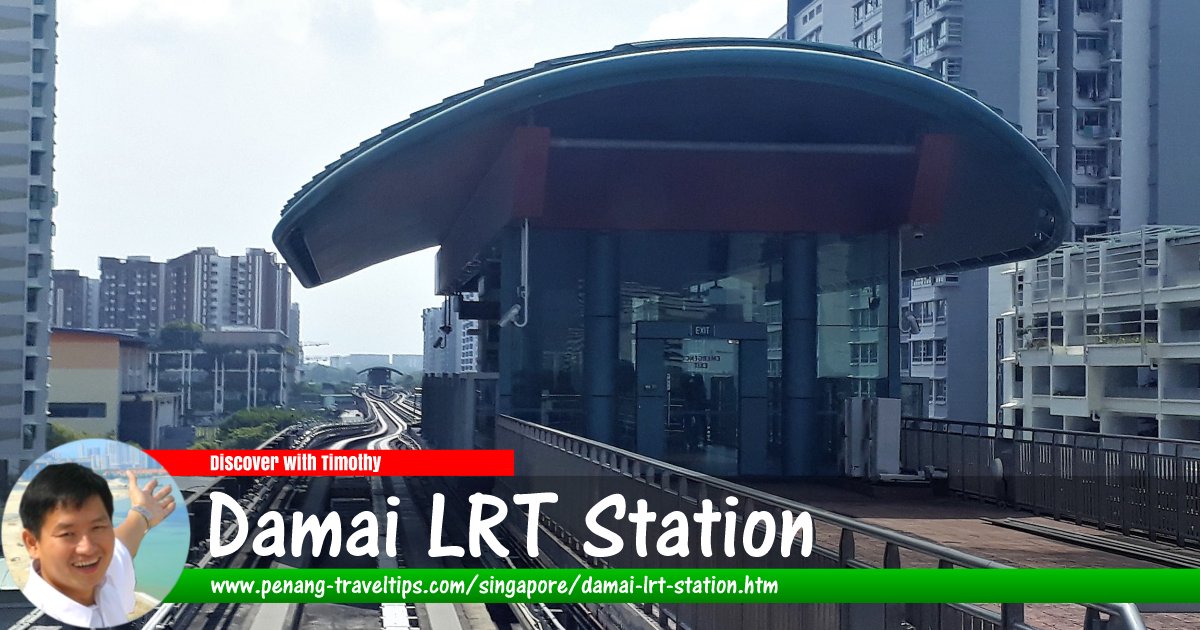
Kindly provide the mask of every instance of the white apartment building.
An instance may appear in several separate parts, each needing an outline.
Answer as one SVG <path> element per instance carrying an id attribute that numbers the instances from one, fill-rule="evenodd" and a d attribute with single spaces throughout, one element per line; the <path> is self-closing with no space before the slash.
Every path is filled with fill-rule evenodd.
<path id="1" fill-rule="evenodd" d="M 1136 229 L 1147 224 L 1200 224 L 1193 200 L 1200 194 L 1200 179 L 1186 171 L 1197 160 L 1200 130 L 1189 110 L 1200 95 L 1200 75 L 1194 69 L 1200 23 L 1200 2 L 1191 0 L 832 0 L 791 1 L 792 22 L 777 36 L 862 48 L 923 69 L 971 91 L 1025 131 L 1062 176 L 1072 204 L 1076 240 L 1091 234 Z M 905 337 L 902 352 L 923 358 L 933 345 L 935 368 L 906 362 L 905 388 L 917 388 L 929 405 L 928 416 L 967 420 L 993 419 L 1003 402 L 995 394 L 1002 357 L 995 351 L 997 326 L 1005 325 L 1001 314 L 1011 310 L 1009 285 L 997 269 L 963 272 L 955 283 L 918 280 L 912 302 L 945 304 L 945 324 L 914 338 Z M 946 364 L 937 368 L 938 347 L 946 347 Z M 902 302 L 911 311 L 927 308 Z M 987 366 L 981 381 L 977 366 Z"/>
<path id="2" fill-rule="evenodd" d="M 0 471 L 7 487 L 29 462 L 44 451 L 47 403 L 46 396 L 50 312 L 52 211 L 56 197 L 53 186 L 56 12 L 54 0 L 27 0 L 0 3 L 0 222 L 5 227 L 0 232 L 0 287 Z"/>
<path id="3" fill-rule="evenodd" d="M 460 320 L 457 305 L 459 299 L 476 300 L 478 294 L 465 294 L 460 298 L 455 298 L 448 301 L 448 306 L 425 308 L 422 314 L 422 322 L 424 334 L 424 351 L 423 372 L 427 374 L 454 374 L 478 372 L 482 343 L 479 333 L 479 320 Z M 448 318 L 445 308 L 450 309 Z"/>
<path id="4" fill-rule="evenodd" d="M 1005 315 L 1014 334 L 1004 337 L 1005 358 L 1001 393 L 1003 423 L 1010 426 L 1039 427 L 1200 441 L 1200 227 L 1149 227 L 1136 231 L 1090 238 L 1086 243 L 1069 244 L 1044 257 L 1014 265 L 1006 273 L 1015 308 Z"/>

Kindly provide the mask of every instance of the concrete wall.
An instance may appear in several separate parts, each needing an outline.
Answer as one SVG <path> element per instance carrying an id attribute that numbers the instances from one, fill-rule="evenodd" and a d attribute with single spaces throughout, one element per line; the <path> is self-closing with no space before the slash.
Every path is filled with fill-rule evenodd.
<path id="1" fill-rule="evenodd" d="M 50 347 L 53 360 L 49 375 L 49 403 L 105 403 L 105 417 L 79 418 L 51 418 L 51 423 L 95 437 L 104 437 L 111 433 L 115 435 L 119 416 L 121 377 L 120 363 L 121 359 L 119 339 L 57 331 L 53 334 Z"/>
<path id="2" fill-rule="evenodd" d="M 1195 166 L 1200 160 L 1200 126 L 1196 119 L 1196 103 L 1200 96 L 1200 72 L 1196 70 L 1197 30 L 1200 25 L 1200 3 L 1193 0 L 1156 0 L 1157 15 L 1151 14 L 1152 63 L 1158 64 L 1151 67 L 1151 163 L 1156 172 L 1152 177 L 1158 189 L 1151 206 L 1158 224 L 1200 224 L 1197 202 L 1200 197 L 1200 180 L 1195 175 Z M 1124 2 L 1127 11 L 1137 2 Z"/>

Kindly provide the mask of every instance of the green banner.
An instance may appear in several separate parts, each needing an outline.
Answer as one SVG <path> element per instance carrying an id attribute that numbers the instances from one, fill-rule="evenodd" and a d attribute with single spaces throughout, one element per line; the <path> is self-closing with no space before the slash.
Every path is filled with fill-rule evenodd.
<path id="1" fill-rule="evenodd" d="M 275 569 L 185 569 L 167 602 L 296 603 L 504 603 L 508 602 L 589 603 L 1062 603 L 1105 602 L 1170 603 L 1200 602 L 1200 569 L 678 569 L 584 570 L 562 569 Z"/>

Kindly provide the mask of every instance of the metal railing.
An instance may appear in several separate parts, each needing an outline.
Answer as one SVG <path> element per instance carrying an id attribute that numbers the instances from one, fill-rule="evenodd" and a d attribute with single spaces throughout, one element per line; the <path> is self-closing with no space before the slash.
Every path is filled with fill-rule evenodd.
<path id="1" fill-rule="evenodd" d="M 542 526 L 575 551 L 578 558 L 595 566 L 660 569 L 759 568 L 871 568 L 930 567 L 1006 568 L 1005 565 L 643 456 L 591 440 L 507 416 L 497 417 L 495 447 L 515 451 L 515 477 L 496 480 L 500 489 L 515 492 L 558 492 L 559 502 L 542 506 Z M 607 559 L 589 558 L 582 550 L 582 540 L 588 537 L 585 515 L 599 499 L 617 491 L 630 501 L 644 499 L 657 509 L 672 508 L 694 514 L 706 498 L 735 513 L 740 524 L 754 510 L 808 512 L 813 519 L 813 552 L 807 559 L 799 554 L 800 540 L 789 541 L 794 551 L 787 559 L 776 553 L 757 559 L 737 554 L 730 559 L 717 551 L 709 559 L 695 553 L 685 558 L 656 556 L 640 557 L 631 544 Z M 824 604 L 735 604 L 716 606 L 685 604 L 640 604 L 641 611 L 664 627 L 703 630 L 741 627 L 784 628 L 883 628 L 1017 630 L 1034 628 L 1024 622 L 1025 608 L 1021 603 L 987 606 L 972 604 Z M 1130 630 L 1145 629 L 1134 606 L 1092 604 L 1080 609 L 1080 618 L 1111 620 Z M 635 538 L 634 525 L 624 520 L 607 527 L 627 542 Z M 727 497 L 737 498 L 736 506 L 728 507 Z"/>
<path id="2" fill-rule="evenodd" d="M 1006 503 L 1020 509 L 1130 534 L 1136 533 L 1182 546 L 1200 546 L 1200 443 L 1192 441 L 1109 435 L 1051 429 L 1002 428 L 976 423 L 921 419 L 904 419 L 901 437 L 901 467 L 915 471 L 930 467 L 947 470 L 950 489 L 968 496 Z"/>

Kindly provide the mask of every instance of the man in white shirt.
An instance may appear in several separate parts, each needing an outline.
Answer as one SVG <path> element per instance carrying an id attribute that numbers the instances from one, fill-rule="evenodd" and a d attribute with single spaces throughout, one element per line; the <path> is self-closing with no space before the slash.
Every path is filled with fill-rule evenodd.
<path id="1" fill-rule="evenodd" d="M 125 624 L 134 607 L 135 578 L 133 560 L 144 536 L 174 510 L 175 504 L 168 485 L 155 493 L 156 480 L 139 489 L 132 471 L 128 473 L 132 509 L 120 526 L 113 527 L 113 497 L 106 480 L 91 470 L 76 463 L 49 465 L 35 476 L 22 495 L 20 513 L 24 529 L 22 538 L 33 562 L 29 578 L 23 592 L 32 603 L 49 615 L 68 625 L 92 628 L 110 627 Z"/>

